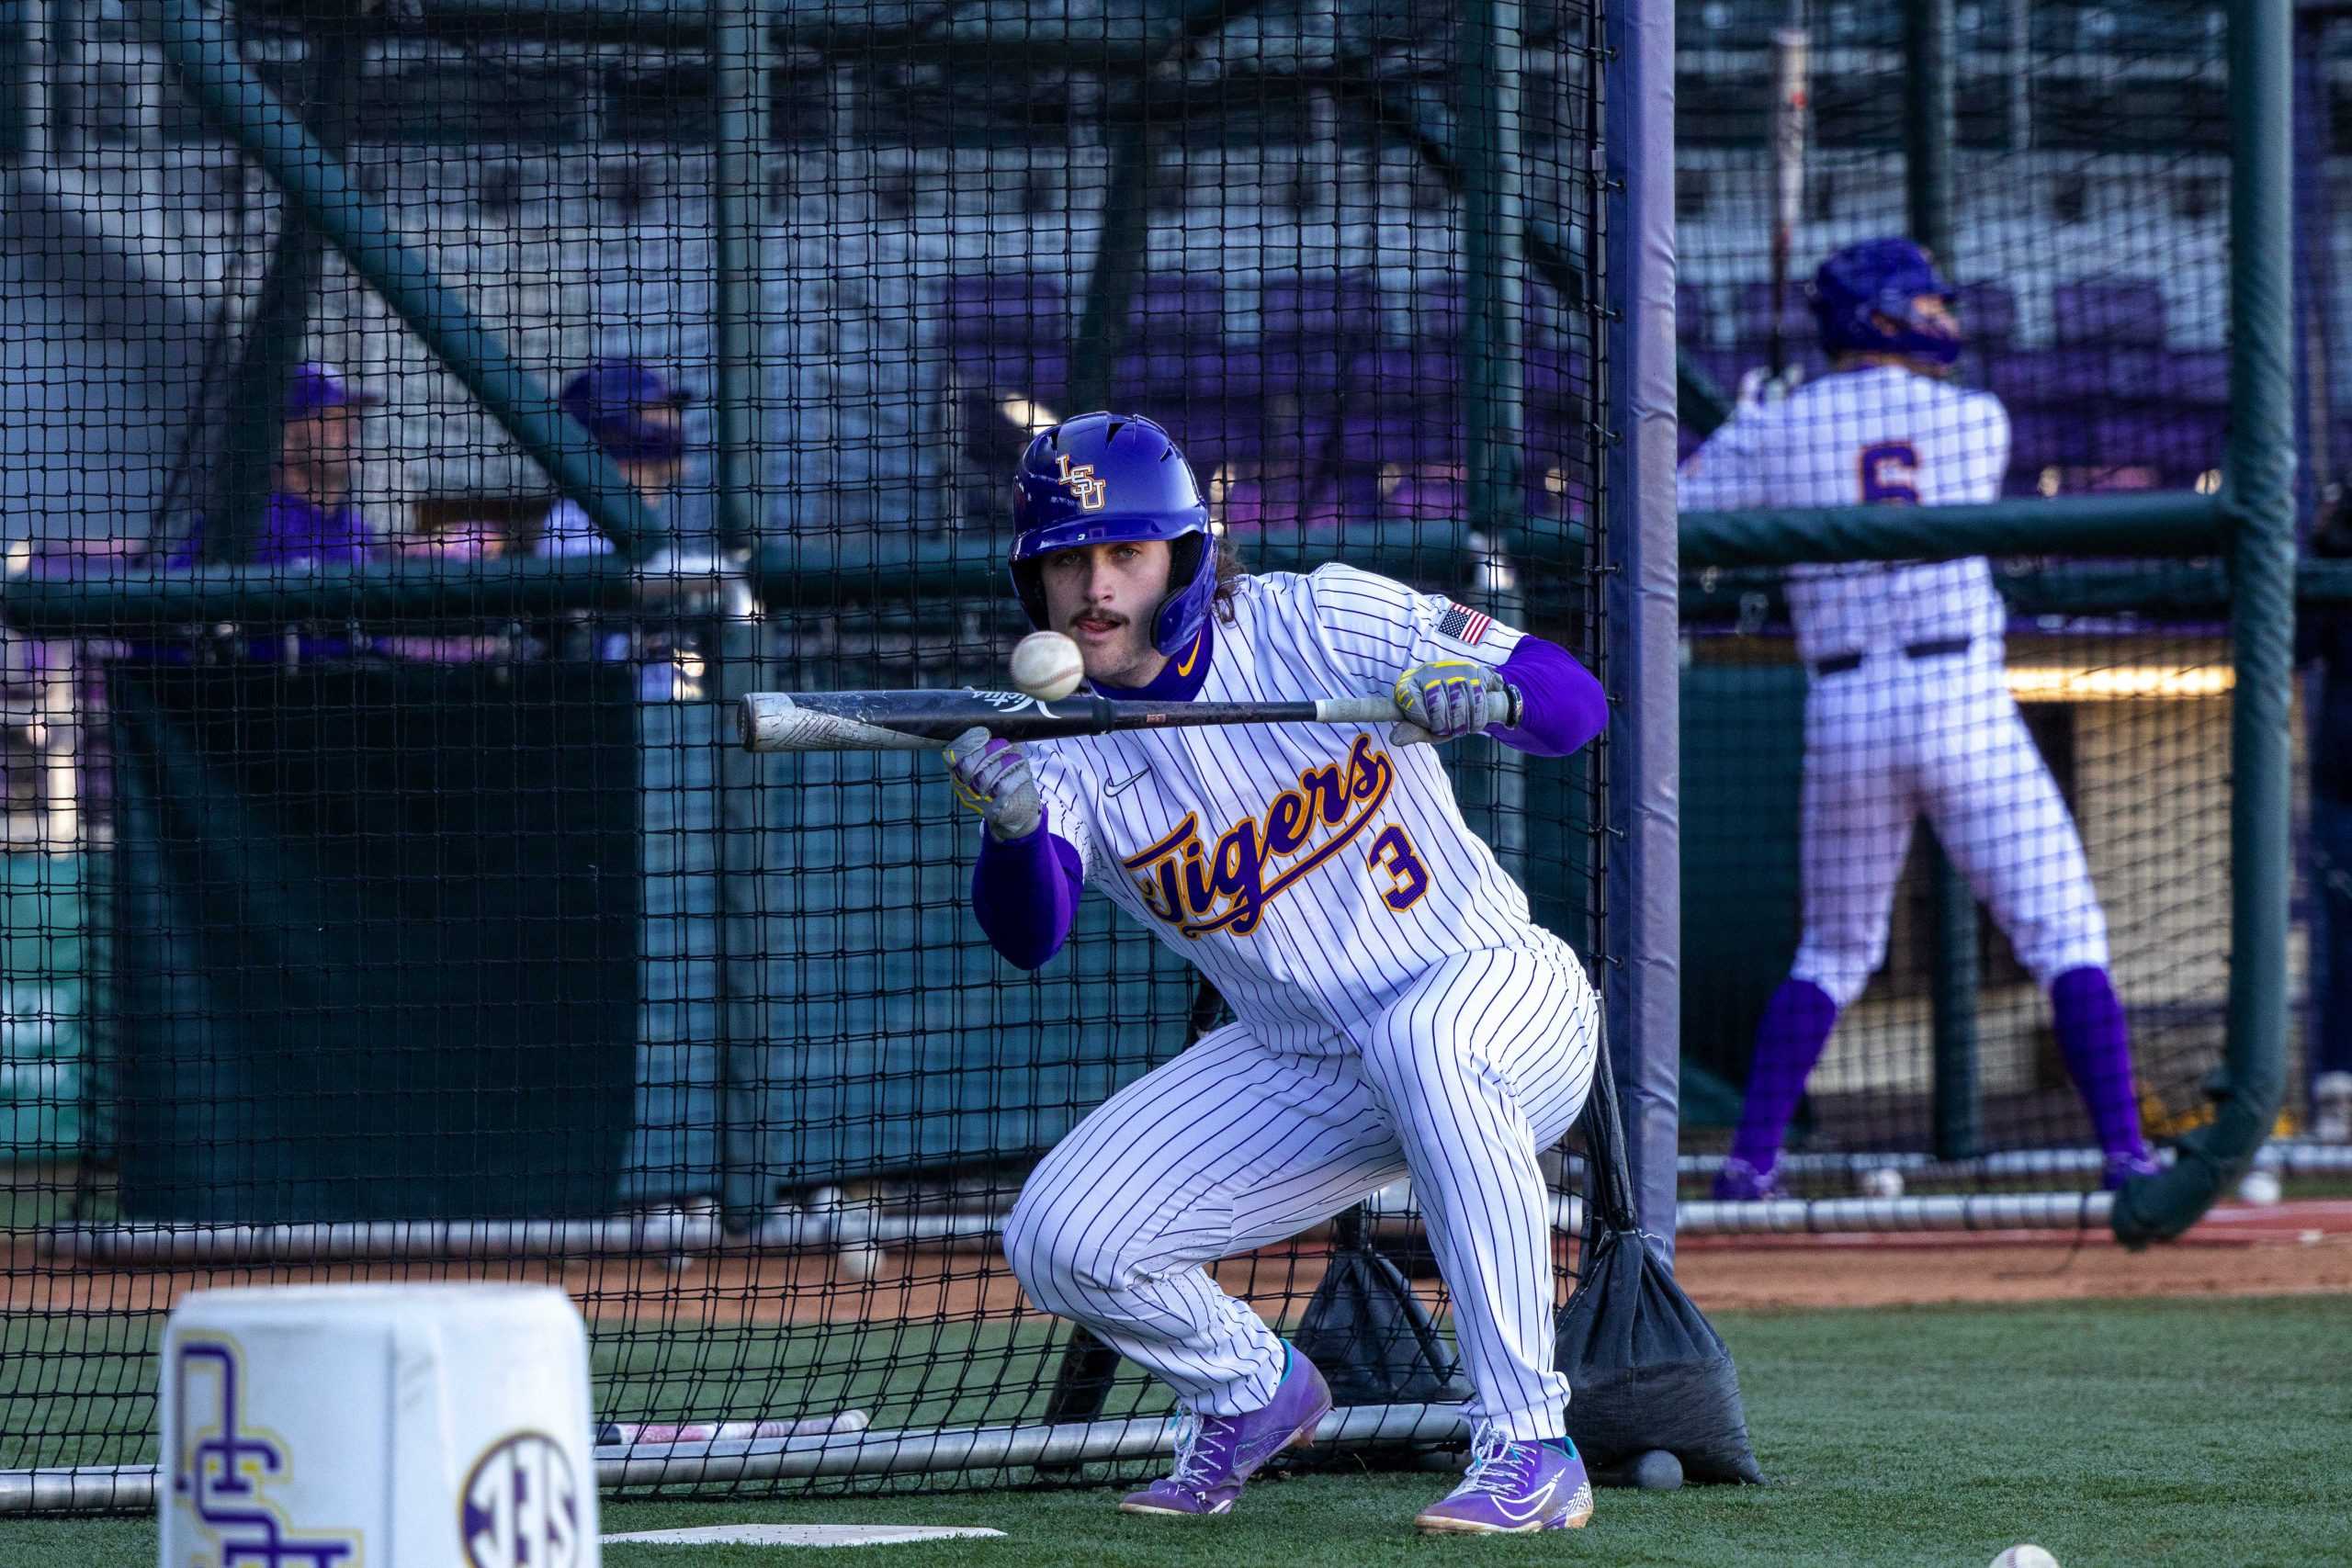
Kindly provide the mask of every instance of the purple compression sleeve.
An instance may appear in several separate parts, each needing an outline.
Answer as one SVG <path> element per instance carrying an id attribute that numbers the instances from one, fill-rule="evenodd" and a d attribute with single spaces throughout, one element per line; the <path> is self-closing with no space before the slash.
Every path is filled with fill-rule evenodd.
<path id="1" fill-rule="evenodd" d="M 1564 649 L 1534 636 L 1524 637 L 1499 668 L 1499 673 L 1521 691 L 1522 700 L 1521 723 L 1516 728 L 1492 728 L 1487 732 L 1517 750 L 1535 756 L 1565 756 L 1575 752 L 1600 733 L 1608 720 L 1606 699 L 1598 680 Z"/>
<path id="2" fill-rule="evenodd" d="M 1040 826 L 1021 839 L 1002 842 L 985 830 L 973 878 L 972 901 L 978 921 L 994 947 L 1009 962 L 1027 971 L 1041 967 L 1057 953 L 1070 933 L 1083 884 L 1082 863 L 1076 847 L 1049 831 L 1049 819 L 1041 813 Z"/>

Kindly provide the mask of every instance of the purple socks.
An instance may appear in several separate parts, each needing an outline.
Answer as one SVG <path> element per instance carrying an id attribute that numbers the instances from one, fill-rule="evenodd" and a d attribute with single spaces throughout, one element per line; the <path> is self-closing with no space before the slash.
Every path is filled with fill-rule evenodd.
<path id="1" fill-rule="evenodd" d="M 2106 969 L 2087 964 L 2061 974 L 2051 985 L 2055 1032 L 2064 1065 L 2088 1111 L 2100 1144 L 2108 1157 L 2145 1156 L 2133 1082 L 2128 1026 Z"/>
<path id="2" fill-rule="evenodd" d="M 2145 1159 L 2132 1075 L 2128 1025 L 2106 969 L 2086 964 L 2060 975 L 2051 985 L 2055 1029 L 2065 1067 L 2083 1098 L 2106 1156 Z M 1789 1123 L 1836 1022 L 1838 1008 L 1818 985 L 1791 976 L 1771 995 L 1759 1022 L 1742 1117 L 1730 1153 L 1768 1177 L 1778 1159 Z"/>
<path id="3" fill-rule="evenodd" d="M 1769 1174 L 1776 1163 L 1788 1124 L 1835 1024 L 1838 1009 L 1829 996 L 1815 983 L 1791 976 L 1770 998 L 1759 1022 L 1741 1121 L 1731 1151 L 1759 1173 Z"/>

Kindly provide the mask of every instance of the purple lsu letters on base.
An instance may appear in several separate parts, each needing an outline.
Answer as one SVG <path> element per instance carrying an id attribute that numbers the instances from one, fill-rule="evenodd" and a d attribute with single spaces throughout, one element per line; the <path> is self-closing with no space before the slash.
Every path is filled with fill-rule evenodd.
<path id="1" fill-rule="evenodd" d="M 553 1289 L 498 1285 L 351 1285 L 197 1292 L 183 1299 L 171 1318 L 164 1353 L 162 1561 L 172 1568 L 582 1568 L 598 1561 L 595 1478 L 590 1453 L 585 1337 L 576 1309 Z"/>

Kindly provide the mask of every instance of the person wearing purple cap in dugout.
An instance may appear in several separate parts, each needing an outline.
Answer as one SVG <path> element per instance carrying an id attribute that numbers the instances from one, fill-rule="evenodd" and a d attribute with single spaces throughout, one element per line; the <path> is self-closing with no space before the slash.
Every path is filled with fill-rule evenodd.
<path id="1" fill-rule="evenodd" d="M 351 497 L 360 410 L 382 403 L 380 395 L 353 388 L 323 365 L 306 361 L 294 367 L 285 396 L 281 446 L 264 518 L 247 559 L 256 566 L 352 562 L 361 560 L 378 545 Z M 172 564 L 190 566 L 203 559 L 205 521 L 199 518 Z"/>
<path id="2" fill-rule="evenodd" d="M 597 360 L 570 379 L 560 395 L 560 403 L 609 457 L 650 507 L 660 507 L 683 477 L 685 447 L 683 410 L 694 400 L 693 392 L 671 387 L 661 376 L 637 359 L 619 357 Z M 559 501 L 545 518 L 537 552 L 544 557 L 608 553 L 614 547 L 579 505 L 569 498 Z"/>

